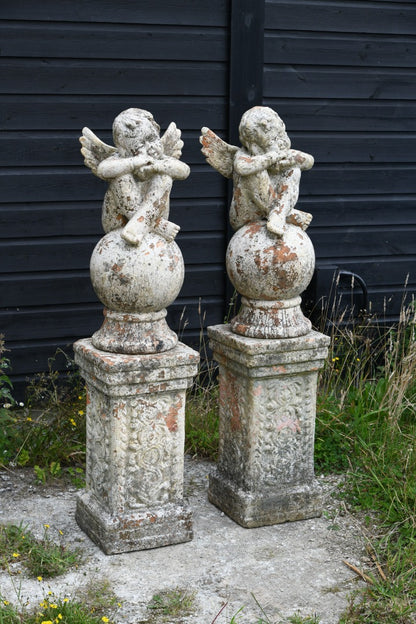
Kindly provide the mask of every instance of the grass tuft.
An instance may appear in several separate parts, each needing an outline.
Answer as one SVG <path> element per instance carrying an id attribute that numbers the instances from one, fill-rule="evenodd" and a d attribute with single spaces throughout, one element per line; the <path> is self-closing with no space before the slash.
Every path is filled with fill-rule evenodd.
<path id="1" fill-rule="evenodd" d="M 190 591 L 178 588 L 166 590 L 161 591 L 154 595 L 148 604 L 146 608 L 152 612 L 152 616 L 149 622 L 171 622 L 172 618 L 176 619 L 188 616 L 192 614 L 194 610 L 195 593 Z"/>
<path id="2" fill-rule="evenodd" d="M 219 416 L 217 372 L 217 366 L 209 355 L 207 340 L 204 334 L 205 314 L 199 307 L 199 313 L 201 321 L 200 342 L 201 365 L 192 387 L 188 390 L 185 411 L 185 452 L 195 456 L 210 458 L 215 461 L 218 455 L 219 435 Z"/>
<path id="3" fill-rule="evenodd" d="M 103 616 L 92 611 L 85 605 L 67 598 L 54 600 L 50 595 L 41 601 L 34 612 L 28 611 L 25 607 L 21 605 L 17 607 L 11 604 L 6 600 L 0 601 L 0 624 L 108 624 L 113 624 L 113 620 L 106 616 Z"/>
<path id="4" fill-rule="evenodd" d="M 416 410 L 416 309 L 414 303 L 403 308 L 398 325 L 389 328 L 379 324 L 373 318 L 364 317 L 358 322 L 346 324 L 344 319 L 332 324 L 330 355 L 322 375 L 317 407 L 315 459 L 317 468 L 323 472 L 347 472 L 343 495 L 353 510 L 359 513 L 370 513 L 377 523 L 376 534 L 368 535 L 381 572 L 376 567 L 366 575 L 373 580 L 363 593 L 358 593 L 352 600 L 341 622 L 351 624 L 360 622 L 385 624 L 416 621 L 416 421 L 414 417 Z"/>
<path id="5" fill-rule="evenodd" d="M 0 466 L 20 467 L 27 466 L 33 467 L 38 481 L 42 483 L 65 476 L 80 483 L 80 475 L 75 472 L 78 468 L 83 470 L 85 459 L 86 430 L 85 423 L 86 399 L 85 389 L 72 361 L 59 349 L 53 358 L 49 358 L 49 370 L 34 377 L 28 386 L 26 404 L 16 405 L 15 401 L 9 400 L 0 408 Z M 57 356 L 65 356 L 68 369 L 68 375 L 63 379 L 55 368 Z M 11 389 L 5 379 L 7 377 L 4 373 L 0 378 L 0 396 Z M 3 347 L 0 340 L 0 362 L 4 371 L 7 361 L 2 355 Z"/>
<path id="6" fill-rule="evenodd" d="M 49 533 L 50 529 L 48 525 L 44 525 L 44 534 L 42 539 L 36 539 L 28 528 L 21 524 L 19 526 L 11 524 L 12 525 L 0 525 L 0 550 L 1 556 L 0 567 L 10 569 L 11 564 L 23 565 L 31 576 L 41 578 L 49 578 L 63 574 L 81 561 L 80 551 L 72 551 L 60 544 L 55 543 L 51 538 Z"/>

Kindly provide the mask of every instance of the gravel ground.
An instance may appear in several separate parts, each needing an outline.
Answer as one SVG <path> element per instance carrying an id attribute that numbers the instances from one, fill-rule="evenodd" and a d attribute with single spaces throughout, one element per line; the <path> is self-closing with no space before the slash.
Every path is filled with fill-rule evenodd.
<path id="1" fill-rule="evenodd" d="M 194 540 L 188 543 L 151 550 L 108 556 L 104 555 L 79 528 L 74 519 L 77 491 L 74 487 L 36 484 L 31 470 L 0 471 L 0 524 L 25 522 L 38 537 L 43 534 L 45 524 L 50 525 L 50 535 L 67 545 L 79 547 L 83 553 L 83 562 L 76 570 L 46 582 L 27 578 L 24 573 L 11 575 L 0 571 L 1 596 L 16 603 L 16 592 L 20 591 L 22 599 L 36 605 L 50 591 L 61 598 L 78 596 L 90 585 L 106 580 L 117 596 L 121 605 L 111 617 L 116 624 L 130 624 L 167 622 L 197 624 L 229 624 L 233 615 L 242 607 L 237 620 L 241 624 L 256 624 L 262 615 L 258 602 L 270 621 L 275 624 L 294 614 L 304 616 L 317 615 L 321 624 L 335 624 L 347 604 L 348 596 L 360 582 L 356 575 L 344 564 L 343 559 L 360 567 L 365 555 L 361 526 L 334 497 L 339 481 L 336 477 L 327 477 L 319 479 L 327 492 L 325 511 L 321 518 L 254 529 L 243 529 L 207 501 L 208 473 L 214 468 L 211 462 L 186 458 L 185 469 L 185 491 L 193 510 L 194 524 Z M 194 609 L 191 615 L 162 619 L 146 607 L 155 593 L 175 588 L 184 589 L 194 593 Z"/>

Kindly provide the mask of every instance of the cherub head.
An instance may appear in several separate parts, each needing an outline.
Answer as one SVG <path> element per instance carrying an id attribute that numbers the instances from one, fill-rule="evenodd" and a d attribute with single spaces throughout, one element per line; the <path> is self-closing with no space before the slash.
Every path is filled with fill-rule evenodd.
<path id="1" fill-rule="evenodd" d="M 268 107 L 257 106 L 250 109 L 244 113 L 241 119 L 239 127 L 239 134 L 242 145 L 251 153 L 255 154 L 267 152 L 272 149 L 280 151 L 285 151 L 289 149 L 291 144 L 288 136 L 286 132 L 285 125 L 277 113 L 272 109 Z"/>
<path id="2" fill-rule="evenodd" d="M 160 127 L 155 121 L 149 112 L 141 109 L 131 108 L 124 111 L 117 116 L 113 123 L 113 137 L 114 143 L 122 157 L 141 155 L 147 155 L 151 158 L 160 158 L 163 152 L 163 146 L 160 137 Z"/>

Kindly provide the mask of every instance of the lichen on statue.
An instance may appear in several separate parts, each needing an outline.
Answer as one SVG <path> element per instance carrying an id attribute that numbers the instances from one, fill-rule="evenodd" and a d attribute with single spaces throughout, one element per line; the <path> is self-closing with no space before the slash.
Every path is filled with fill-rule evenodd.
<path id="1" fill-rule="evenodd" d="M 122 227 L 122 238 L 131 245 L 140 245 L 145 234 L 150 231 L 156 232 L 168 241 L 175 239 L 180 227 L 168 220 L 169 214 L 169 200 L 173 179 L 186 180 L 190 171 L 189 166 L 179 160 L 183 145 L 180 132 L 172 122 L 162 137 L 160 137 L 160 128 L 148 111 L 131 107 L 119 114 L 113 122 L 113 133 L 114 147 L 105 144 L 88 128 L 83 128 L 81 140 L 85 164 L 99 177 L 107 181 L 109 186 L 104 199 L 102 218 L 103 229 L 106 233 Z"/>
<path id="2" fill-rule="evenodd" d="M 105 235 L 96 245 L 90 260 L 90 274 L 94 290 L 104 307 L 104 324 L 91 338 L 96 348 L 117 353 L 140 354 L 162 352 L 177 345 L 178 337 L 166 324 L 166 309 L 178 296 L 184 280 L 184 264 L 181 252 L 174 239 L 180 230 L 179 226 L 169 220 L 169 201 L 173 180 L 186 180 L 190 171 L 189 166 L 180 161 L 183 144 L 180 131 L 173 121 L 161 137 L 160 128 L 150 112 L 136 108 L 130 108 L 118 114 L 113 123 L 114 146 L 104 144 L 89 128 L 83 128 L 80 140 L 85 163 L 95 175 L 108 183 L 102 210 L 102 223 Z"/>
<path id="3" fill-rule="evenodd" d="M 314 253 L 312 244 L 305 232 L 311 221 L 313 215 L 295 208 L 298 199 L 301 172 L 312 167 L 315 161 L 311 155 L 292 149 L 285 125 L 277 113 L 269 107 L 256 106 L 245 112 L 239 125 L 240 147 L 229 145 L 208 128 L 201 128 L 202 151 L 210 165 L 224 176 L 233 180 L 233 194 L 230 209 L 230 224 L 236 232 L 229 243 L 226 257 L 227 271 L 230 279 L 236 289 L 243 297 L 241 311 L 231 322 L 231 329 L 236 333 L 259 338 L 286 338 L 306 334 L 312 326 L 300 311 L 300 294 L 309 284 L 314 268 Z"/>
<path id="4" fill-rule="evenodd" d="M 224 176 L 233 178 L 234 189 L 230 212 L 230 222 L 235 231 L 246 224 L 267 219 L 267 229 L 278 236 L 282 236 L 286 222 L 300 227 L 306 230 L 313 216 L 295 208 L 299 193 L 301 171 L 310 169 L 315 162 L 311 155 L 292 149 L 284 124 L 277 113 L 270 108 L 258 106 L 248 110 L 242 117 L 239 127 L 239 134 L 242 147 L 238 148 L 224 142 L 208 128 L 202 128 L 201 142 L 203 146 L 202 151 L 211 165 Z"/>

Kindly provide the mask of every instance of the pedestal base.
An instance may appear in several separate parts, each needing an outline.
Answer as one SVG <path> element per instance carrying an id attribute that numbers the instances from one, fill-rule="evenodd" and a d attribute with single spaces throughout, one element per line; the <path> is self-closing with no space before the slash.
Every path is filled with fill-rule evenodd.
<path id="1" fill-rule="evenodd" d="M 77 498 L 76 522 L 92 540 L 108 555 L 160 547 L 189 541 L 193 539 L 192 514 L 187 504 L 169 504 L 158 507 L 151 507 L 145 510 L 117 515 L 112 515 L 102 507 L 94 495 L 90 492 L 86 492 Z"/>
<path id="2" fill-rule="evenodd" d="M 87 385 L 87 445 L 86 490 L 78 499 L 76 518 L 82 529 L 108 554 L 165 546 L 192 539 L 191 514 L 183 498 L 183 481 L 185 392 L 197 371 L 199 354 L 181 343 L 165 353 L 142 355 L 122 355 L 97 350 L 89 339 L 74 344 L 75 360 Z"/>
<path id="3" fill-rule="evenodd" d="M 220 406 L 220 431 L 219 456 L 216 473 L 210 477 L 209 500 L 242 526 L 253 527 L 309 518 L 320 515 L 322 511 L 322 498 L 320 488 L 314 476 L 314 443 L 317 373 L 327 355 L 328 337 L 316 332 L 310 332 L 302 337 L 273 340 L 251 338 L 233 333 L 227 324 L 208 328 L 210 343 L 219 366 Z"/>
<path id="4" fill-rule="evenodd" d="M 219 508 L 237 523 L 246 528 L 252 528 L 317 517 L 321 515 L 323 506 L 322 489 L 315 479 L 309 484 L 293 485 L 280 488 L 279 486 L 268 488 L 262 491 L 245 491 L 239 488 L 231 481 L 220 474 L 212 474 L 209 479 L 209 490 L 208 495 L 209 501 Z"/>

